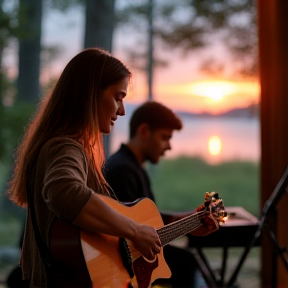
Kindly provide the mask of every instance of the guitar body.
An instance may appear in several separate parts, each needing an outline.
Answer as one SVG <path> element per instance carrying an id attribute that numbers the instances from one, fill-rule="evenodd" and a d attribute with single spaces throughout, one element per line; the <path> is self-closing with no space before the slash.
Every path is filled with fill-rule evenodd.
<path id="1" fill-rule="evenodd" d="M 139 252 L 134 248 L 132 243 L 126 240 L 129 247 L 131 259 L 134 265 L 132 265 L 134 274 L 133 278 L 131 279 L 127 270 L 123 265 L 123 255 L 121 256 L 119 245 L 119 238 L 99 233 L 92 233 L 85 230 L 81 230 L 81 241 L 83 253 L 92 283 L 92 288 L 109 287 L 129 287 L 130 283 L 136 288 L 148 288 L 154 280 L 158 278 L 167 278 L 171 277 L 171 272 L 165 261 L 162 248 L 154 262 L 151 263 L 145 260 Z M 99 195 L 99 197 L 115 210 L 139 223 L 146 224 L 158 228 L 163 226 L 163 222 L 160 214 L 156 206 L 152 200 L 145 198 L 135 203 L 135 205 L 128 207 L 106 196 Z"/>

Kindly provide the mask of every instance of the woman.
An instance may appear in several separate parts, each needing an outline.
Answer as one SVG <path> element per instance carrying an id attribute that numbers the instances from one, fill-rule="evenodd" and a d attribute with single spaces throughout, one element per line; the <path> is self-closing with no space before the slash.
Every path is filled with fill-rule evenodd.
<path id="1" fill-rule="evenodd" d="M 102 141 L 102 133 L 108 134 L 118 117 L 125 114 L 123 103 L 131 75 L 128 69 L 117 59 L 111 56 L 108 52 L 96 48 L 84 50 L 73 58 L 64 69 L 52 92 L 43 102 L 33 121 L 29 127 L 17 152 L 14 174 L 9 191 L 10 199 L 15 203 L 29 208 L 27 197 L 26 184 L 29 183 L 37 221 L 40 233 L 48 247 L 49 228 L 55 216 L 69 221 L 75 225 L 93 232 L 95 231 L 125 238 L 131 240 L 135 247 L 148 259 L 153 259 L 155 255 L 160 252 L 160 241 L 154 228 L 146 225 L 141 225 L 113 210 L 98 197 L 97 193 L 109 195 L 108 186 L 102 174 L 101 169 L 104 162 L 104 157 Z M 21 258 L 22 278 L 30 281 L 30 287 L 46 287 L 46 275 L 35 240 L 31 218 L 31 209 L 27 209 L 27 220 Z"/>

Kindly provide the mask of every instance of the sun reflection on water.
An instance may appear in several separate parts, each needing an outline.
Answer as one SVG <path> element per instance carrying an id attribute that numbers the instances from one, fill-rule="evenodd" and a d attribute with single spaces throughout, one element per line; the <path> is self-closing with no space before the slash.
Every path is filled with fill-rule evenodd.
<path id="1" fill-rule="evenodd" d="M 216 156 L 220 154 L 222 149 L 222 142 L 219 136 L 215 135 L 214 135 L 210 137 L 209 136 L 208 145 L 208 150 L 210 154 Z"/>

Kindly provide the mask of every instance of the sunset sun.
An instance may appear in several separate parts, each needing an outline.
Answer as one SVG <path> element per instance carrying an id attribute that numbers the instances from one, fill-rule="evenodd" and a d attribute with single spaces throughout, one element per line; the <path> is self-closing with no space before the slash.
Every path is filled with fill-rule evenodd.
<path id="1" fill-rule="evenodd" d="M 206 97 L 210 99 L 215 101 L 219 101 L 223 99 L 223 97 L 227 96 L 227 95 L 235 93 L 237 90 L 234 83 L 233 82 L 225 81 L 205 81 L 201 82 L 198 82 L 191 84 L 190 91 L 191 94 Z"/>

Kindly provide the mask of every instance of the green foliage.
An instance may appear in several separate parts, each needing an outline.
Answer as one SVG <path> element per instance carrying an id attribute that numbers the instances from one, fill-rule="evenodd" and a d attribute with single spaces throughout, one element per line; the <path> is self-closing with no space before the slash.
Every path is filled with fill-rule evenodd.
<path id="1" fill-rule="evenodd" d="M 1 237 L 0 238 L 0 247 L 9 245 L 17 247 L 20 244 L 18 244 L 22 227 L 25 220 L 24 216 L 22 220 L 22 221 L 14 217 L 8 216 L 2 216 L 0 222 L 0 233 Z"/>
<path id="2" fill-rule="evenodd" d="M 13 161 L 13 155 L 14 151 L 20 143 L 24 133 L 25 128 L 28 124 L 28 122 L 35 109 L 35 104 L 30 104 L 20 103 L 11 107 L 0 106 L 0 211 L 2 212 L 9 211 L 17 217 L 23 217 L 23 212 L 22 214 L 21 209 L 8 200 L 6 196 L 7 181 L 9 180 L 12 171 Z"/>
<path id="3" fill-rule="evenodd" d="M 259 216 L 259 168 L 258 164 L 250 162 L 229 162 L 216 165 L 210 165 L 198 158 L 186 158 L 182 157 L 175 159 L 164 159 L 156 166 L 150 167 L 149 172 L 151 176 L 153 187 L 153 191 L 155 191 L 156 201 L 159 208 L 164 210 L 185 211 L 193 209 L 204 202 L 204 192 L 217 191 L 222 198 L 226 206 L 241 206 L 253 214 Z"/>
<path id="4" fill-rule="evenodd" d="M 26 127 L 31 116 L 35 110 L 35 104 L 24 103 L 20 103 L 11 107 L 7 107 L 3 106 L 0 107 L 0 148 L 0 161 L 5 163 L 9 163 L 11 161 L 13 152 L 20 142 L 23 135 L 25 127 Z"/>
<path id="5" fill-rule="evenodd" d="M 1 2 L 0 0 L 0 48 L 1 50 L 7 46 L 7 44 L 11 37 L 15 37 L 17 33 L 17 13 L 16 2 L 10 0 L 10 8 L 9 10 L 4 10 L 3 8 L 4 4 L 9 1 L 2 0 Z"/>

